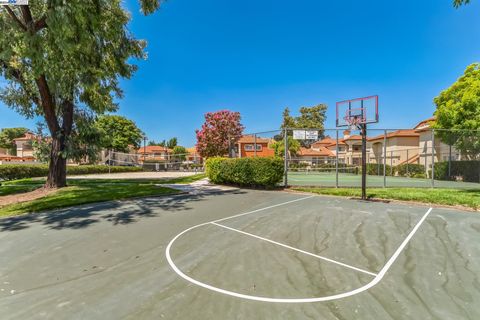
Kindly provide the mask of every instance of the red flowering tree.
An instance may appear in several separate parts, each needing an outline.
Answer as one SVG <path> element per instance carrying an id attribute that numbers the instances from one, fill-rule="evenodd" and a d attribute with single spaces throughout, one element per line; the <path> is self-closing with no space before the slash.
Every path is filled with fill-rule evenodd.
<path id="1" fill-rule="evenodd" d="M 202 126 L 201 130 L 196 130 L 197 143 L 196 147 L 201 156 L 207 158 L 217 156 L 224 156 L 229 154 L 229 148 L 235 144 L 239 140 L 243 133 L 244 127 L 241 123 L 241 116 L 239 112 L 234 112 L 227 110 L 220 110 L 222 111 L 213 112 L 205 114 L 205 122 Z"/>

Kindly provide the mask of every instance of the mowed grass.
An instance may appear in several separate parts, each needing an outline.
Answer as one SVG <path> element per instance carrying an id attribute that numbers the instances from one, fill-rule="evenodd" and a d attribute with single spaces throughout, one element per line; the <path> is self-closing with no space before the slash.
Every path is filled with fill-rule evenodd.
<path id="1" fill-rule="evenodd" d="M 462 189 L 438 189 L 416 188 L 369 188 L 367 191 L 367 196 L 372 199 L 398 200 L 403 201 L 412 201 L 433 204 L 453 206 L 460 206 L 470 208 L 476 210 L 480 210 L 480 189 L 472 189 L 468 190 Z M 318 194 L 351 197 L 361 197 L 361 188 L 328 188 L 306 187 L 294 187 L 293 190 Z"/>
<path id="2" fill-rule="evenodd" d="M 155 196 L 178 194 L 178 190 L 173 189 L 161 186 L 158 184 L 190 183 L 204 178 L 206 175 L 200 174 L 195 176 L 166 180 L 106 180 L 72 179 L 68 181 L 69 186 L 47 196 L 31 201 L 0 207 L 0 217 L 12 216 L 27 213 L 39 212 L 68 207 L 78 205 L 91 203 L 125 199 L 138 197 Z M 9 182 L 2 186 L 6 190 L 17 187 L 34 188 L 33 190 L 42 186 L 45 181 L 39 180 L 19 180 Z"/>

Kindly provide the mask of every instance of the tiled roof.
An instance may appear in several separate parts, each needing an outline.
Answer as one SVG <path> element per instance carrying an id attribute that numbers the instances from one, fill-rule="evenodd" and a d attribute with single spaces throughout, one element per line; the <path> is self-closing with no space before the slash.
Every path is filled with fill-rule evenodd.
<path id="1" fill-rule="evenodd" d="M 325 137 L 325 138 L 312 144 L 312 146 L 327 146 L 335 143 L 336 141 L 330 137 L 328 136 Z"/>
<path id="2" fill-rule="evenodd" d="M 171 153 L 172 151 L 172 150 L 165 147 L 157 146 L 147 146 L 145 147 L 146 148 L 142 147 L 136 151 L 139 153 L 157 153 L 155 152 L 161 153 L 159 152 L 165 153 L 163 152 Z"/>
<path id="3" fill-rule="evenodd" d="M 243 135 L 238 141 L 238 143 L 255 143 L 255 137 L 252 135 Z M 268 143 L 272 140 L 265 138 L 257 137 L 256 139 L 256 143 Z"/>
<path id="4" fill-rule="evenodd" d="M 407 130 L 398 130 L 393 132 L 387 133 L 387 139 L 393 138 L 396 137 L 419 137 L 419 134 L 415 131 L 417 130 L 409 129 Z M 367 140 L 371 142 L 373 141 L 377 141 L 385 139 L 384 138 L 384 134 L 374 137 L 370 138 Z"/>
<path id="5" fill-rule="evenodd" d="M 422 127 L 430 127 L 430 122 L 435 121 L 436 118 L 435 117 L 431 117 L 418 123 L 414 128 L 414 129 L 418 129 Z"/>
<path id="6" fill-rule="evenodd" d="M 351 136 L 350 136 L 346 138 L 342 139 L 345 141 L 354 140 L 360 140 L 362 139 L 361 135 L 353 135 Z"/>
<path id="7" fill-rule="evenodd" d="M 332 156 L 330 157 L 336 156 L 330 150 L 324 147 L 320 147 L 319 150 L 318 150 L 303 148 L 303 146 L 297 154 L 299 156 Z"/>

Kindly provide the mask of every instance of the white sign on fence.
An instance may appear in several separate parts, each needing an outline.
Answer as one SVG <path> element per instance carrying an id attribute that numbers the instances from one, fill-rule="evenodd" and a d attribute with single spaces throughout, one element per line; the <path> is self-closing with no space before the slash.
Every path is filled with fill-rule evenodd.
<path id="1" fill-rule="evenodd" d="M 296 140 L 305 140 L 306 135 L 306 131 L 304 130 L 293 130 L 293 138 Z"/>
<path id="2" fill-rule="evenodd" d="M 293 130 L 293 138 L 296 140 L 318 140 L 318 131 L 314 130 Z"/>
<path id="3" fill-rule="evenodd" d="M 306 136 L 306 140 L 318 140 L 318 131 L 314 130 L 307 130 L 305 136 Z"/>
<path id="4" fill-rule="evenodd" d="M 0 6 L 11 5 L 28 5 L 28 0 L 0 0 Z"/>

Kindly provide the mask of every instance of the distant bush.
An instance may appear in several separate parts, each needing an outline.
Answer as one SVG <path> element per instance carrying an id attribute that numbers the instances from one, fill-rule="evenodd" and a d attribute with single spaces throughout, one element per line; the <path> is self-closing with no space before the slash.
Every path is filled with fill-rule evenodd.
<path id="1" fill-rule="evenodd" d="M 233 159 L 216 157 L 214 158 L 209 158 L 206 163 L 206 172 L 208 177 L 213 183 L 222 184 L 230 184 L 248 187 L 259 187 L 272 188 L 279 184 L 283 179 L 284 169 L 284 164 L 282 158 L 245 158 Z"/>
<path id="2" fill-rule="evenodd" d="M 383 170 L 384 165 L 382 164 L 367 164 L 367 175 L 374 175 L 383 176 L 384 168 Z M 386 175 L 389 176 L 391 175 L 391 167 L 388 165 L 386 165 Z M 363 172 L 362 171 L 362 167 L 360 165 L 359 167 L 359 173 Z"/>
<path id="3" fill-rule="evenodd" d="M 480 182 L 480 160 L 472 160 L 470 161 L 466 160 L 464 161 L 451 161 L 450 176 L 449 175 L 449 171 L 448 169 L 449 165 L 448 161 L 435 163 L 434 167 L 435 171 L 435 179 L 440 180 L 453 180 L 459 178 L 465 182 Z"/>
<path id="4" fill-rule="evenodd" d="M 10 165 L 0 165 L 0 179 L 5 180 L 11 180 L 28 178 L 39 177 L 46 177 L 48 174 L 48 165 Z M 104 173 L 109 173 L 109 171 L 113 173 L 126 172 L 135 172 L 142 171 L 142 168 L 134 167 L 117 166 L 91 165 L 84 165 L 80 166 L 67 166 L 67 175 L 74 175 L 95 174 Z"/>
<path id="5" fill-rule="evenodd" d="M 413 177 L 420 174 L 424 174 L 425 176 L 425 166 L 420 164 L 403 164 L 395 167 L 394 168 L 395 171 L 398 176 L 407 177 Z"/>

